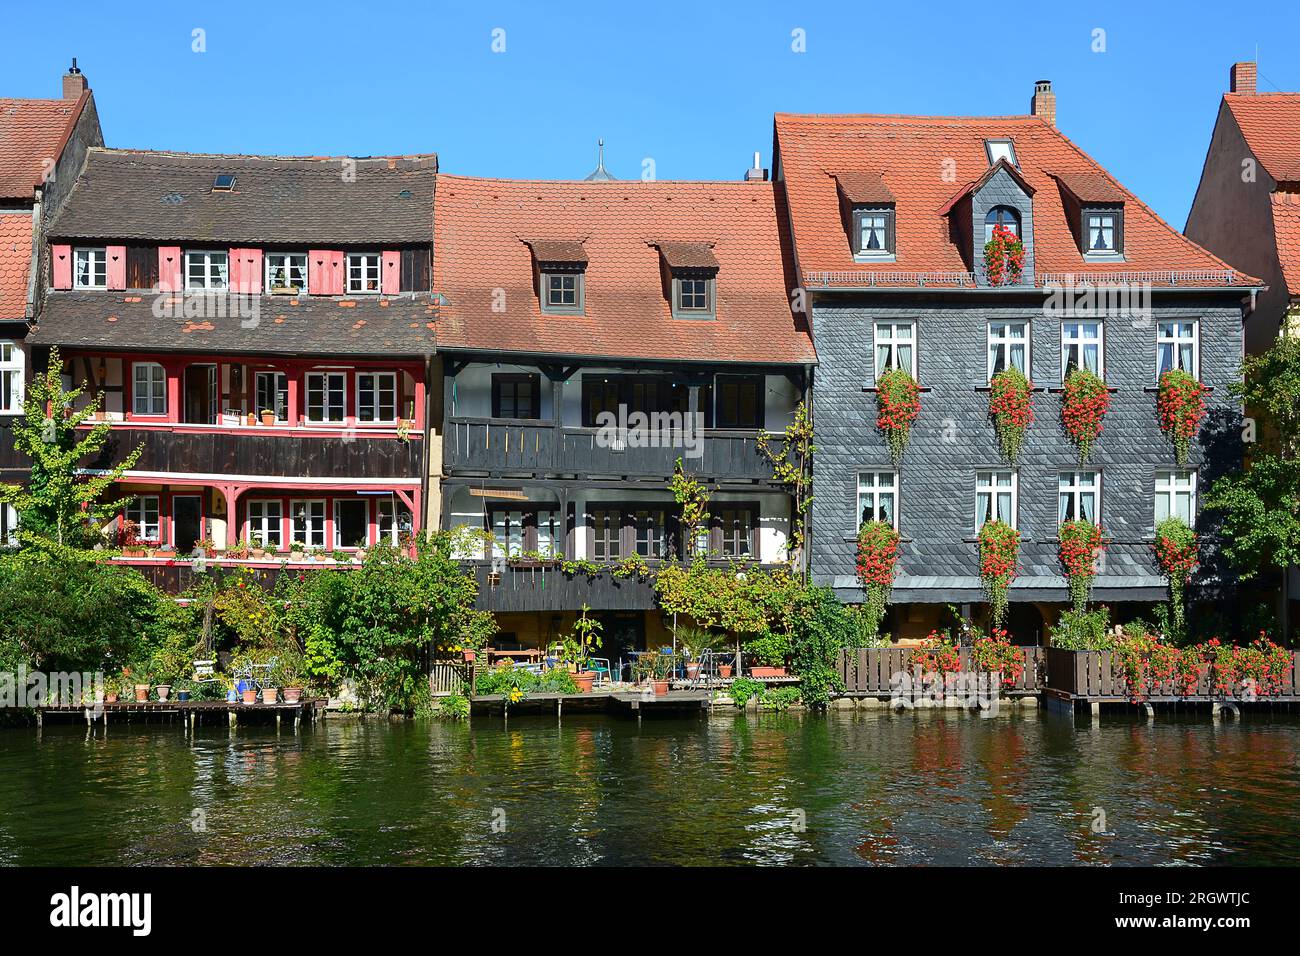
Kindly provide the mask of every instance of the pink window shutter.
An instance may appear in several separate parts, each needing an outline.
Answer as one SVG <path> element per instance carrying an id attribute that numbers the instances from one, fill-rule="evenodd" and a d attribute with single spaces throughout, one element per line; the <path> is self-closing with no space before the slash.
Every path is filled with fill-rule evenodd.
<path id="1" fill-rule="evenodd" d="M 310 295 L 329 295 L 331 263 L 332 253 L 326 250 L 310 250 L 308 256 L 308 291 Z"/>
<path id="2" fill-rule="evenodd" d="M 120 291 L 126 289 L 126 248 L 122 245 L 108 245 L 106 249 L 106 289 L 114 291 Z"/>
<path id="3" fill-rule="evenodd" d="M 244 273 L 243 277 L 245 284 L 244 293 L 250 295 L 261 295 L 263 279 L 263 251 L 259 248 L 244 249 Z"/>
<path id="4" fill-rule="evenodd" d="M 179 246 L 160 246 L 158 250 L 158 282 L 159 290 L 165 292 L 178 292 L 183 290 L 181 275 L 182 270 L 181 259 L 181 250 Z"/>
<path id="5" fill-rule="evenodd" d="M 52 285 L 54 289 L 72 289 L 72 251 L 70 245 L 62 244 L 53 244 L 51 248 Z"/>
<path id="6" fill-rule="evenodd" d="M 400 291 L 401 261 L 400 252 L 395 250 L 383 251 L 382 258 L 382 292 L 386 295 L 397 295 Z"/>
<path id="7" fill-rule="evenodd" d="M 341 296 L 345 294 L 345 256 L 342 251 L 334 250 L 329 253 L 331 259 L 330 288 L 329 295 Z"/>

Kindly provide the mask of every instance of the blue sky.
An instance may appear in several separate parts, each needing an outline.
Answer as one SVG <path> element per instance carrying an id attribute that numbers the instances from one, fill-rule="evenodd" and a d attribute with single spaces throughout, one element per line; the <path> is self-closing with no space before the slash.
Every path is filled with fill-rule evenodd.
<path id="1" fill-rule="evenodd" d="M 5 55 L 0 61 L 0 96 L 58 96 L 60 74 L 75 55 L 95 90 L 108 145 L 219 152 L 361 155 L 437 151 L 446 172 L 525 178 L 580 178 L 594 167 L 596 138 L 606 138 L 608 168 L 619 178 L 639 177 L 645 157 L 654 159 L 657 178 L 739 178 L 757 148 L 770 165 L 772 112 L 887 112 L 984 115 L 1026 112 L 1035 78 L 1053 79 L 1061 128 L 1176 227 L 1183 227 L 1231 62 L 1259 55 L 1262 89 L 1300 90 L 1300 59 L 1293 44 L 1300 31 L 1300 4 L 1268 0 L 1233 7 L 1209 3 L 933 4 L 715 2 L 597 3 L 249 3 L 233 0 L 199 6 L 70 1 L 53 21 L 48 7 L 29 3 L 5 12 Z M 793 52 L 792 30 L 804 30 L 806 52 Z M 206 52 L 193 52 L 195 29 L 203 30 Z M 1093 52 L 1095 30 L 1104 30 L 1105 52 Z M 504 30 L 504 52 L 492 51 L 497 29 Z"/>

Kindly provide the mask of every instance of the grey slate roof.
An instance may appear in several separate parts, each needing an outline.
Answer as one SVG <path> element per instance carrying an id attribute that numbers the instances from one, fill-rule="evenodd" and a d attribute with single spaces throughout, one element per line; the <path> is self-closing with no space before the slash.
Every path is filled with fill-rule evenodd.
<path id="1" fill-rule="evenodd" d="M 29 342 L 72 348 L 92 348 L 105 351 L 198 352 L 318 356 L 423 356 L 435 353 L 435 323 L 437 308 L 429 294 L 404 294 L 392 297 L 359 297 L 354 299 L 220 296 L 55 291 L 48 294 L 38 328 L 27 337 Z"/>
<path id="2" fill-rule="evenodd" d="M 98 239 L 309 244 L 313 249 L 324 243 L 431 243 L 433 198 L 437 167 L 436 155 L 348 159 L 194 154 L 93 148 L 89 151 L 86 164 L 49 234 L 56 239 Z M 236 176 L 232 192 L 212 192 L 214 178 L 221 173 Z"/>

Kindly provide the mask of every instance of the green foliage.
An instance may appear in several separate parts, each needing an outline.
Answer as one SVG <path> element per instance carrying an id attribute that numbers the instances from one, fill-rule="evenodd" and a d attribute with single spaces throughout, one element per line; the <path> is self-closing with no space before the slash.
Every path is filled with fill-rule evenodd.
<path id="1" fill-rule="evenodd" d="M 734 680 L 729 687 L 729 695 L 737 707 L 743 708 L 751 698 L 756 697 L 761 698 L 766 690 L 765 685 L 755 680 L 741 677 Z"/>
<path id="2" fill-rule="evenodd" d="M 766 690 L 760 698 L 760 706 L 765 709 L 770 709 L 780 712 L 800 703 L 803 699 L 800 687 L 792 686 L 787 686 Z"/>
<path id="3" fill-rule="evenodd" d="M 800 689 L 803 701 L 811 708 L 826 707 L 832 690 L 843 690 L 843 682 L 836 668 L 841 649 L 852 645 L 857 630 L 851 616 L 829 587 L 812 587 L 801 593 L 790 622 L 791 666 L 800 679 Z"/>
<path id="4" fill-rule="evenodd" d="M 1099 650 L 1108 649 L 1112 642 L 1107 633 L 1109 626 L 1109 609 L 1103 606 L 1083 610 L 1071 609 L 1063 611 L 1057 624 L 1052 627 L 1050 633 L 1052 646 L 1073 650 Z"/>
<path id="5" fill-rule="evenodd" d="M 744 643 L 744 650 L 755 658 L 759 665 L 777 667 L 785 666 L 792 651 L 790 634 L 767 631 L 757 637 Z"/>
<path id="6" fill-rule="evenodd" d="M 772 441 L 775 436 L 764 430 L 760 431 L 757 441 L 758 450 L 772 463 L 774 480 L 788 488 L 792 498 L 793 517 L 787 551 L 791 556 L 801 551 L 804 543 L 808 515 L 813 499 L 812 461 L 816 450 L 812 417 L 806 403 L 802 402 L 795 409 L 790 423 L 780 437 L 780 449 L 773 448 Z"/>
<path id="7" fill-rule="evenodd" d="M 673 475 L 667 486 L 681 510 L 679 520 L 685 545 L 685 552 L 688 557 L 696 557 L 701 532 L 707 527 L 710 516 L 708 511 L 709 495 L 703 483 L 685 471 L 682 458 L 678 457 Z"/>
<path id="8" fill-rule="evenodd" d="M 552 668 L 538 675 L 507 662 L 503 665 L 479 672 L 475 686 L 476 694 L 481 696 L 502 695 L 511 698 L 514 694 L 516 701 L 531 693 L 566 694 L 578 694 L 578 688 L 573 676 L 564 668 Z"/>
<path id="9" fill-rule="evenodd" d="M 778 627 L 787 615 L 795 594 L 803 587 L 802 582 L 785 567 L 762 569 L 739 564 L 723 567 L 710 566 L 700 558 L 688 565 L 668 565 L 660 568 L 654 582 L 659 604 L 667 612 L 688 616 L 702 627 L 717 628 L 743 635 L 759 634 Z"/>
<path id="10" fill-rule="evenodd" d="M 443 697 L 438 700 L 435 707 L 435 715 L 441 719 L 458 721 L 468 719 L 470 715 L 470 700 L 462 694 L 452 694 Z"/>

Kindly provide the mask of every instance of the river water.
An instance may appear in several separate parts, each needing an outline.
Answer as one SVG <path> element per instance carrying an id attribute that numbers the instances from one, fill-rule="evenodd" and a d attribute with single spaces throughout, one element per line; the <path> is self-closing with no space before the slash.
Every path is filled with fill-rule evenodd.
<path id="1" fill-rule="evenodd" d="M 87 732 L 83 723 L 0 730 L 0 865 L 371 864 L 725 864 L 1283 864 L 1300 856 L 1300 720 L 1289 716 L 1213 724 L 1206 720 L 1105 720 L 1096 725 L 1033 712 L 985 719 L 949 712 L 889 713 L 863 712 L 631 720 L 615 716 L 475 718 L 471 724 L 334 718 L 300 730 L 200 728 L 191 738 L 176 724 L 117 724 Z"/>

